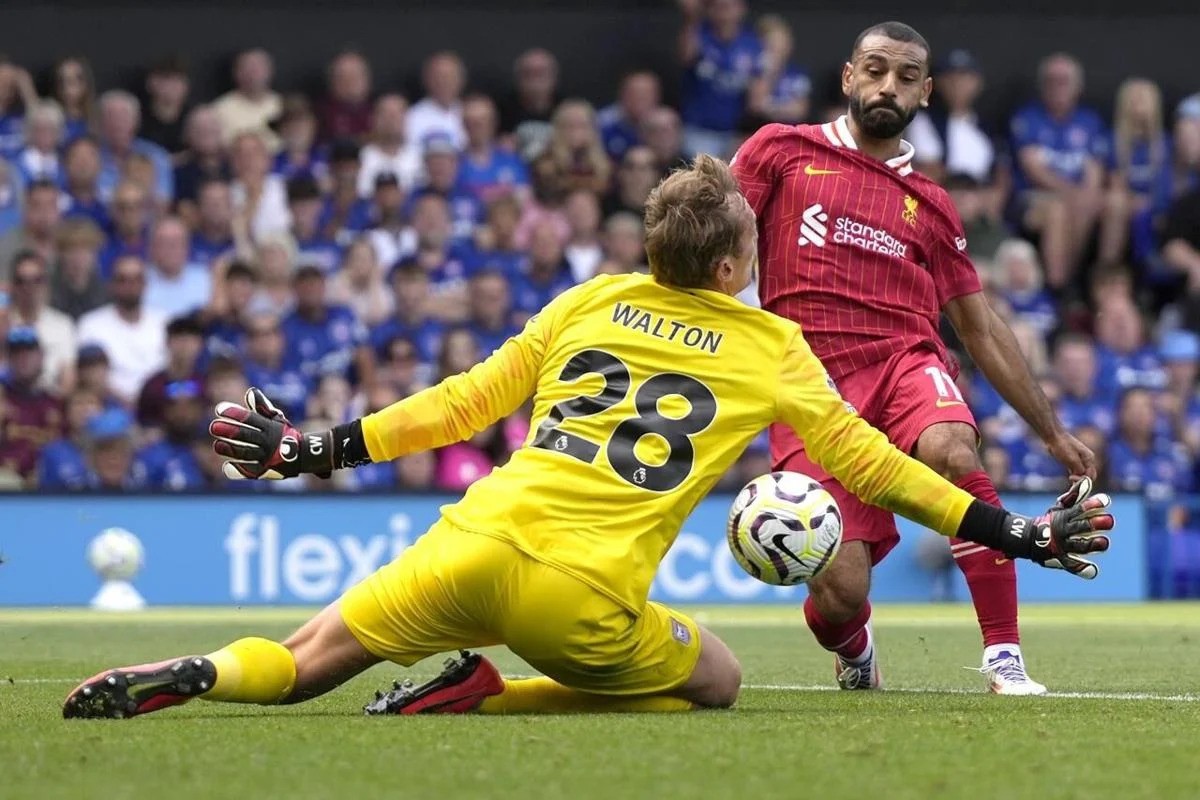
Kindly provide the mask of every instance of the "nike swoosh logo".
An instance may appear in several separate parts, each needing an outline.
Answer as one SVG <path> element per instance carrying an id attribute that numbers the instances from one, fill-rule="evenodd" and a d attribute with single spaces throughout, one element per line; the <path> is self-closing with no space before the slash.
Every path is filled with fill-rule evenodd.
<path id="1" fill-rule="evenodd" d="M 812 164 L 806 164 L 803 172 L 808 176 L 831 175 L 840 174 L 840 170 L 831 170 L 815 168 Z"/>
<path id="2" fill-rule="evenodd" d="M 1009 562 L 1009 559 L 1005 558 L 999 558 L 994 560 L 995 565 L 1000 566 L 1004 564 Z"/>
<path id="3" fill-rule="evenodd" d="M 939 408 L 946 408 L 956 406 L 965 405 L 964 401 L 940 399 L 936 401 L 936 406 Z"/>

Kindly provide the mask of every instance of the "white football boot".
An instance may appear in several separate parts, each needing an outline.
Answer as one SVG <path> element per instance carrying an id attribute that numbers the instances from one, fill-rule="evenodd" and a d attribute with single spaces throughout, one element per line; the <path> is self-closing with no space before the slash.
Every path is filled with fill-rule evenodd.
<path id="1" fill-rule="evenodd" d="M 867 636 L 867 645 L 862 655 L 852 661 L 845 660 L 835 652 L 835 676 L 841 689 L 848 690 L 866 690 L 881 689 L 883 684 L 871 625 L 869 621 L 865 628 Z"/>
<path id="2" fill-rule="evenodd" d="M 1026 671 L 1020 647 L 1014 644 L 1001 644 L 986 647 L 983 654 L 982 667 L 978 670 L 987 678 L 989 691 L 999 695 L 1022 696 L 1039 696 L 1047 694 L 1047 688 L 1029 677 Z"/>

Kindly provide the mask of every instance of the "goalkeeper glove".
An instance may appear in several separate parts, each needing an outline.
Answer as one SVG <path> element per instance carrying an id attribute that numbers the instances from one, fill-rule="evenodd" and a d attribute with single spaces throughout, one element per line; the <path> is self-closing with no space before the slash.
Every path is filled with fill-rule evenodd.
<path id="1" fill-rule="evenodd" d="M 214 437 L 213 450 L 227 459 L 222 468 L 226 477 L 234 480 L 263 478 L 277 480 L 311 473 L 327 479 L 334 467 L 333 430 L 316 433 L 301 433 L 287 418 L 259 389 L 251 387 L 246 393 L 244 405 L 224 401 L 216 406 L 216 416 L 209 425 L 210 434 Z"/>
<path id="2" fill-rule="evenodd" d="M 1045 567 L 1065 570 L 1084 579 L 1093 580 L 1100 571 L 1095 563 L 1078 555 L 1106 551 L 1109 547 L 1109 537 L 1104 533 L 1114 528 L 1114 518 L 1110 512 L 1111 498 L 1103 493 L 1093 495 L 1091 478 L 1083 477 L 1076 481 L 1045 514 L 1035 517 L 1007 513 L 1007 533 L 998 549 L 1011 557 L 1027 558 Z"/>

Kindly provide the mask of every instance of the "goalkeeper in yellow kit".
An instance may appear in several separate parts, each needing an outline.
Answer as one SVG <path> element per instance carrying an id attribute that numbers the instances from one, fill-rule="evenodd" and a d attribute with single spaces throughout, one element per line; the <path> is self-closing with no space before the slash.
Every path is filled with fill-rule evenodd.
<path id="1" fill-rule="evenodd" d="M 687 515 L 760 430 L 777 419 L 792 425 L 815 460 L 862 498 L 939 531 L 1044 563 L 1108 548 L 1109 499 L 1080 485 L 1041 518 L 1024 517 L 981 503 L 896 449 L 841 401 L 795 323 L 743 305 L 732 297 L 751 281 L 757 252 L 756 220 L 724 163 L 702 155 L 691 168 L 671 174 L 649 197 L 646 213 L 646 248 L 652 274 L 596 278 L 558 297 L 484 363 L 377 413 L 327 431 L 301 433 L 256 389 L 243 405 L 222 402 L 210 427 L 227 472 L 246 478 L 282 478 L 381 461 L 466 439 L 534 399 L 530 438 L 508 463 L 472 485 L 413 546 L 326 608 L 284 642 L 244 638 L 214 652 L 103 672 L 75 688 L 63 706 L 67 717 L 124 717 L 201 699 L 266 704 L 297 702 L 320 695 L 384 659 L 406 666 L 439 652 L 504 644 L 546 677 L 505 681 L 484 657 L 464 652 L 438 677 L 421 686 L 401 685 L 366 706 L 371 713 L 660 711 L 732 706 L 739 691 L 740 667 L 726 644 L 683 614 L 647 600 L 653 575 Z"/>

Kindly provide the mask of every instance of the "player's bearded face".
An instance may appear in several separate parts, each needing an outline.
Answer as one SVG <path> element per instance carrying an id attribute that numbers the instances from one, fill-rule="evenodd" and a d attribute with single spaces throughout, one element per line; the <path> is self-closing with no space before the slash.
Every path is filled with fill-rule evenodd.
<path id="1" fill-rule="evenodd" d="M 919 103 L 915 103 L 910 107 L 906 108 L 901 105 L 902 100 L 898 97 L 892 98 L 870 97 L 873 92 L 864 92 L 851 95 L 849 108 L 851 116 L 864 134 L 876 139 L 888 139 L 900 136 L 915 117 L 919 109 Z"/>

